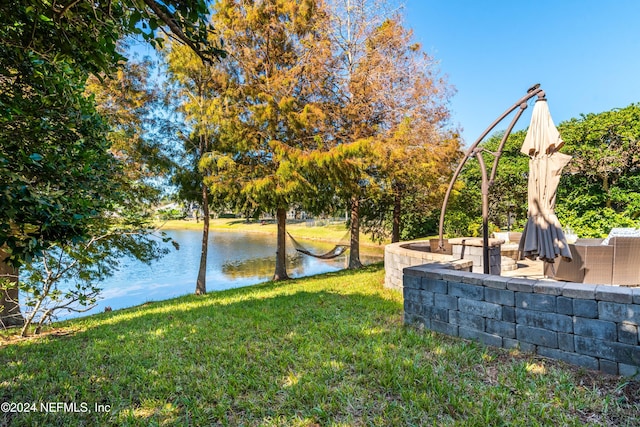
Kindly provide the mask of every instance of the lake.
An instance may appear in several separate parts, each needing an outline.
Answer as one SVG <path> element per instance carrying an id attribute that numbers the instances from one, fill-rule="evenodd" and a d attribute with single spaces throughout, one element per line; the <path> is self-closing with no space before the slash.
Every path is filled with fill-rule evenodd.
<path id="1" fill-rule="evenodd" d="M 93 309 L 79 315 L 85 315 L 102 312 L 106 306 L 116 309 L 138 305 L 150 301 L 163 300 L 187 294 L 194 293 L 200 258 L 202 232 L 198 230 L 172 230 L 165 233 L 181 245 L 178 251 L 171 249 L 170 253 L 150 265 L 131 260 L 125 262 L 118 272 L 98 285 L 103 289 L 101 298 Z M 207 265 L 207 291 L 210 292 L 251 285 L 270 280 L 274 273 L 276 236 L 268 234 L 232 232 L 218 232 L 210 232 Z M 332 260 L 322 260 L 297 253 L 289 240 L 287 247 L 289 277 L 300 277 L 345 269 L 348 265 L 348 252 Z M 333 248 L 333 244 L 324 242 L 295 239 L 300 241 L 306 248 L 314 253 L 324 253 Z M 383 260 L 382 249 L 374 249 L 372 255 L 364 254 L 361 247 L 361 260 L 365 265 Z M 61 319 L 79 316 L 75 313 L 65 314 L 61 312 L 57 318 Z"/>

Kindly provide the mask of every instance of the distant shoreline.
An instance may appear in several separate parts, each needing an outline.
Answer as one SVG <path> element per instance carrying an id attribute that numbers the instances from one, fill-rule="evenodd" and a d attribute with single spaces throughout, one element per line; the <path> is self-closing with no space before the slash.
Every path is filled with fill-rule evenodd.
<path id="1" fill-rule="evenodd" d="M 337 243 L 342 242 L 348 238 L 348 231 L 344 222 L 333 222 L 321 225 L 316 225 L 310 226 L 304 221 L 287 223 L 287 231 L 296 238 Z M 277 232 L 277 227 L 274 221 L 263 223 L 256 221 L 247 222 L 243 219 L 229 218 L 210 219 L 210 231 L 239 232 L 267 234 L 275 235 Z M 170 220 L 157 223 L 158 228 L 163 231 L 176 230 L 202 230 L 203 225 L 202 221 L 197 222 L 193 220 Z M 374 247 L 382 249 L 389 241 L 379 243 L 372 241 L 370 237 L 362 233 L 360 234 L 360 246 Z"/>

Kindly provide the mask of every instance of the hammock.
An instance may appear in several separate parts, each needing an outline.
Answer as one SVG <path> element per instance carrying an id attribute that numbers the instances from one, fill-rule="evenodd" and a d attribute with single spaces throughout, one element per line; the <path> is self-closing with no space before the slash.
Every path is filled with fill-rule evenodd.
<path id="1" fill-rule="evenodd" d="M 321 259 L 332 259 L 337 257 L 341 255 L 349 249 L 349 245 L 340 243 L 336 245 L 333 249 L 323 254 L 315 254 L 308 250 L 295 239 L 291 234 L 287 232 L 297 252 L 313 257 Z M 342 243 L 349 234 L 349 231 L 341 241 Z"/>

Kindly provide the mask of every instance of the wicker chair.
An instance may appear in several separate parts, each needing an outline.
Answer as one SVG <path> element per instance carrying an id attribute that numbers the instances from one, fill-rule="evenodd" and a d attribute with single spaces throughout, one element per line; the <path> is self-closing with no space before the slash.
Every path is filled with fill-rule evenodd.
<path id="1" fill-rule="evenodd" d="M 506 244 L 511 243 L 518 244 L 521 239 L 522 235 L 522 232 L 495 232 L 490 236 L 493 238 L 501 239 L 505 241 Z"/>
<path id="2" fill-rule="evenodd" d="M 509 242 L 514 243 L 519 243 L 521 239 L 522 235 L 522 232 L 509 232 Z"/>
<path id="3" fill-rule="evenodd" d="M 614 248 L 612 283 L 620 285 L 640 285 L 640 238 L 636 237 L 615 237 L 611 239 L 610 243 Z"/>
<path id="4" fill-rule="evenodd" d="M 573 259 L 570 263 L 559 259 L 553 265 L 545 262 L 544 271 L 546 276 L 558 280 L 575 282 L 579 283 L 629 285 L 640 285 L 640 238 L 635 237 L 615 237 L 610 240 L 608 245 L 601 245 L 603 239 L 578 239 L 575 244 L 569 244 Z"/>

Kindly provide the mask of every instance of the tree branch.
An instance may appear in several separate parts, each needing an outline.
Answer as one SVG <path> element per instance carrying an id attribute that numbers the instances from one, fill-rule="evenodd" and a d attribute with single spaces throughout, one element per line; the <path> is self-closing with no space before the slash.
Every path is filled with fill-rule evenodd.
<path id="1" fill-rule="evenodd" d="M 61 11 L 57 13 L 59 18 L 60 18 L 70 9 L 76 5 L 83 0 L 75 0 L 73 1 L 62 9 Z"/>
<path id="2" fill-rule="evenodd" d="M 205 56 L 195 44 L 195 43 L 186 36 L 182 30 L 176 23 L 175 19 L 170 14 L 166 13 L 158 3 L 154 0 L 143 0 L 146 5 L 168 26 L 171 31 L 177 38 L 188 46 L 206 63 L 210 62 L 210 59 Z"/>

